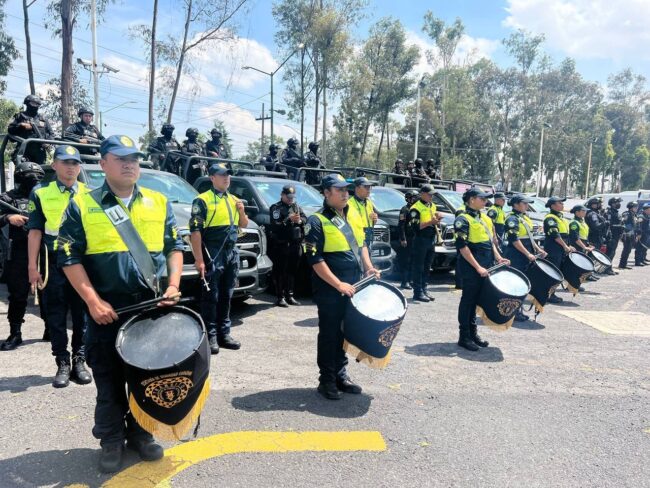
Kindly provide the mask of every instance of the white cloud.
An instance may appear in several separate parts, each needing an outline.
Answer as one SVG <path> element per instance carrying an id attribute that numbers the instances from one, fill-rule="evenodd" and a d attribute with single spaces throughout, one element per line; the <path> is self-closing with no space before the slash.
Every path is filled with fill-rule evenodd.
<path id="1" fill-rule="evenodd" d="M 504 22 L 505 26 L 518 29 L 522 28 L 537 34 L 545 33 L 548 45 L 578 59 L 608 59 L 621 60 L 627 58 L 639 58 L 650 59 L 650 51 L 644 49 L 650 42 L 650 1 L 643 0 L 508 0 L 508 16 Z"/>

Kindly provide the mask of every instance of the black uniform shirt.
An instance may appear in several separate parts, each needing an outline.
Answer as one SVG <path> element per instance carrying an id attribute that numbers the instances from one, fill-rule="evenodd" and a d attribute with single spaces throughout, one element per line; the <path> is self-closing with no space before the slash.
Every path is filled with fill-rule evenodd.
<path id="1" fill-rule="evenodd" d="M 288 205 L 281 200 L 270 207 L 270 239 L 277 243 L 283 243 L 299 241 L 302 239 L 296 239 L 294 235 L 294 228 L 304 226 L 307 220 L 303 211 L 296 203 Z M 301 224 L 294 224 L 289 219 L 289 213 L 299 213 L 301 220 Z M 302 238 L 302 230 L 300 234 Z"/>
<path id="2" fill-rule="evenodd" d="M 82 121 L 79 121 L 71 125 L 66 128 L 63 135 L 65 139 L 71 140 L 77 142 L 81 139 L 86 138 L 90 138 L 103 141 L 105 138 L 94 124 L 86 124 Z M 89 141 L 89 143 L 93 143 L 93 141 Z"/>
<path id="3" fill-rule="evenodd" d="M 230 157 L 225 146 L 221 141 L 218 142 L 214 140 L 211 140 L 206 143 L 205 148 L 205 154 L 209 156 L 214 157 L 214 155 L 209 153 L 216 153 L 217 157 L 226 159 Z"/>
<path id="4" fill-rule="evenodd" d="M 4 228 L 7 225 L 9 225 L 9 232 L 8 236 L 12 243 L 13 249 L 15 250 L 20 246 L 24 246 L 26 252 L 27 238 L 28 233 L 27 228 L 27 224 L 21 227 L 18 227 L 10 224 L 8 220 L 8 216 L 16 213 L 0 206 L 0 228 Z M 10 190 L 0 195 L 0 200 L 1 200 L 25 212 L 25 216 L 28 213 L 29 195 L 25 195 L 19 188 Z"/>

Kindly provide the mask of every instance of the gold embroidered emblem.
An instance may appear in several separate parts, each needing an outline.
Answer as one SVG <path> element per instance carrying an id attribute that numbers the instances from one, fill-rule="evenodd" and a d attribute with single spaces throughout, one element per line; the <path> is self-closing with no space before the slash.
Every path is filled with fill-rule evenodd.
<path id="1" fill-rule="evenodd" d="M 173 378 L 166 378 L 155 381 L 148 385 L 145 391 L 145 396 L 152 399 L 157 405 L 166 408 L 171 408 L 183 401 L 187 396 L 191 387 L 193 386 L 193 382 L 187 377 L 178 376 Z"/>
<path id="2" fill-rule="evenodd" d="M 74 148 L 71 146 L 67 146 L 65 150 L 66 153 L 70 155 L 74 155 L 76 152 L 75 148 Z"/>
<path id="3" fill-rule="evenodd" d="M 505 298 L 498 301 L 497 308 L 501 315 L 506 317 L 510 316 L 521 306 L 522 302 L 521 300 Z"/>
<path id="4" fill-rule="evenodd" d="M 129 147 L 133 147 L 134 145 L 133 141 L 127 136 L 121 136 L 120 138 L 120 142 L 125 146 Z"/>
<path id="5" fill-rule="evenodd" d="M 401 325 L 401 321 L 400 323 L 394 325 L 383 330 L 379 336 L 378 340 L 384 347 L 389 348 L 391 347 L 394 340 L 396 336 L 399 331 Z"/>

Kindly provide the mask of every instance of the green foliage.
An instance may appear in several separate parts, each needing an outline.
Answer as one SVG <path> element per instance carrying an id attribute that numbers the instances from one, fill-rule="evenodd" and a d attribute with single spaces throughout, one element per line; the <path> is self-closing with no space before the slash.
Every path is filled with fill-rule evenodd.
<path id="1" fill-rule="evenodd" d="M 14 60 L 15 60 L 19 57 L 19 53 L 15 46 L 14 40 L 6 32 L 4 7 L 7 0 L 0 0 L 0 95 L 6 90 L 6 82 L 2 78 L 6 76 L 11 69 Z"/>

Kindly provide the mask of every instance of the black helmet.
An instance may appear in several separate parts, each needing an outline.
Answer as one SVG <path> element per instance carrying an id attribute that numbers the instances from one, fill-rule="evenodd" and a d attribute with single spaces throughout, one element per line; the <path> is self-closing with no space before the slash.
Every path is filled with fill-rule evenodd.
<path id="1" fill-rule="evenodd" d="M 213 128 L 210 132 L 211 135 L 214 136 L 218 137 L 222 137 L 222 134 L 220 130 L 216 128 Z"/>
<path id="2" fill-rule="evenodd" d="M 83 106 L 81 107 L 80 107 L 77 113 L 79 117 L 86 113 L 94 116 L 94 112 L 90 108 Z"/>
<path id="3" fill-rule="evenodd" d="M 638 207 L 638 202 L 636 201 L 632 201 L 628 202 L 627 205 L 626 205 L 628 209 L 632 209 L 634 207 Z"/>
<path id="4" fill-rule="evenodd" d="M 608 205 L 611 206 L 616 203 L 618 203 L 622 202 L 622 199 L 619 197 L 613 197 L 608 200 Z"/>
<path id="5" fill-rule="evenodd" d="M 268 146 L 269 152 L 273 152 L 274 150 L 276 151 L 280 148 L 277 144 L 273 143 Z"/>
<path id="6" fill-rule="evenodd" d="M 293 148 L 296 146 L 297 146 L 298 142 L 295 138 L 291 137 L 288 141 L 287 139 L 287 146 Z"/>
<path id="7" fill-rule="evenodd" d="M 30 106 L 39 107 L 42 103 L 41 99 L 38 96 L 29 94 L 31 95 L 26 96 L 23 102 L 24 106 Z"/>
<path id="8" fill-rule="evenodd" d="M 406 198 L 415 198 L 419 196 L 419 194 L 417 191 L 413 190 L 410 190 L 405 193 Z"/>
<path id="9" fill-rule="evenodd" d="M 315 147 L 316 148 L 319 148 L 319 143 L 315 141 L 313 141 L 309 143 L 308 148 L 313 151 Z"/>
<path id="10" fill-rule="evenodd" d="M 421 167 L 423 163 L 423 160 L 420 158 L 416 158 L 414 162 L 416 166 L 417 167 Z"/>
<path id="11" fill-rule="evenodd" d="M 164 134 L 167 132 L 172 132 L 175 130 L 175 126 L 173 124 L 169 123 L 164 123 L 166 124 L 163 124 L 161 129 L 161 133 Z"/>
<path id="12" fill-rule="evenodd" d="M 402 164 L 403 164 L 403 160 L 399 159 L 398 158 L 395 162 L 395 165 Z"/>
<path id="13" fill-rule="evenodd" d="M 199 132 L 198 129 L 191 127 L 187 129 L 185 134 L 187 138 L 188 137 L 193 136 L 198 136 Z"/>
<path id="14" fill-rule="evenodd" d="M 32 176 L 36 177 L 36 179 L 40 181 L 45 175 L 44 171 L 41 166 L 35 163 L 28 161 L 22 161 L 16 165 L 14 173 L 14 177 L 17 182 L 24 181 L 27 177 Z"/>
<path id="15" fill-rule="evenodd" d="M 587 202 L 587 206 L 589 207 L 594 204 L 599 204 L 601 203 L 601 199 L 597 197 L 591 197 Z"/>

